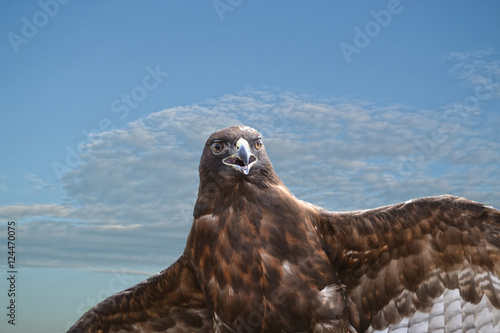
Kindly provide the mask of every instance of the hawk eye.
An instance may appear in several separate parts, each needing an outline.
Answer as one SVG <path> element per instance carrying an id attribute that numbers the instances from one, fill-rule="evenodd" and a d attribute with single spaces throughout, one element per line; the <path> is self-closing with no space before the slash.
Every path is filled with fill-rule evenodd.
<path id="1" fill-rule="evenodd" d="M 212 152 L 215 154 L 219 154 L 223 151 L 224 147 L 224 144 L 221 142 L 214 142 L 211 146 Z"/>
<path id="2" fill-rule="evenodd" d="M 255 140 L 253 144 L 253 145 L 256 150 L 260 150 L 262 148 L 263 142 L 262 144 L 262 140 L 263 139 L 259 138 Z"/>

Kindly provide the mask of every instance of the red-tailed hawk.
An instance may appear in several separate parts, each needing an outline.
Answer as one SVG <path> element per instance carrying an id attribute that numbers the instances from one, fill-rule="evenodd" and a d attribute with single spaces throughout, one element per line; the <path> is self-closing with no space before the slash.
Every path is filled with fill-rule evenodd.
<path id="1" fill-rule="evenodd" d="M 185 250 L 178 260 L 167 269 L 135 286 L 106 299 L 91 309 L 78 320 L 68 332 L 363 332 L 397 326 L 428 331 L 465 332 L 472 328 L 489 332 L 500 331 L 500 211 L 464 198 L 449 196 L 428 197 L 370 210 L 349 212 L 331 212 L 295 198 L 277 176 L 266 153 L 260 133 L 248 127 L 235 126 L 217 131 L 206 141 L 199 167 L 200 185 L 194 212 L 194 219 Z"/>

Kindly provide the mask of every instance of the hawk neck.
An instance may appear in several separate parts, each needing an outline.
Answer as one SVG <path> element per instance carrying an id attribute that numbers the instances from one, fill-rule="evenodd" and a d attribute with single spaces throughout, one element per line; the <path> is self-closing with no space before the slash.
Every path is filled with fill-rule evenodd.
<path id="1" fill-rule="evenodd" d="M 200 178 L 200 183 L 198 197 L 194 209 L 193 215 L 195 219 L 203 215 L 220 213 L 224 209 L 230 208 L 237 211 L 249 205 L 267 205 L 270 200 L 276 196 L 276 191 L 284 192 L 293 197 L 291 193 L 281 181 L 274 172 L 265 176 L 260 175 L 256 175 L 249 177 L 243 175 L 234 177 L 210 177 Z"/>

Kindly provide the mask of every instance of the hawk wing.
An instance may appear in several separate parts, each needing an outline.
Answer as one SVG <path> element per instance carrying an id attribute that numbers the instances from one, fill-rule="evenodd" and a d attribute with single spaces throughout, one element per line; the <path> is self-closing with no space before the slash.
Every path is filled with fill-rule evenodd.
<path id="1" fill-rule="evenodd" d="M 382 330 L 397 324 L 405 326 L 424 325 L 429 332 L 442 329 L 446 332 L 465 331 L 472 327 L 485 332 L 500 332 L 500 211 L 466 199 L 447 195 L 419 199 L 366 211 L 339 213 L 323 212 L 318 225 L 318 231 L 324 239 L 325 248 L 332 264 L 338 270 L 341 280 L 347 287 L 357 312 L 350 315 L 351 324 L 359 331 Z"/>
<path id="2" fill-rule="evenodd" d="M 68 333 L 130 332 L 211 332 L 213 327 L 212 320 L 203 294 L 200 289 L 190 262 L 184 254 L 174 264 L 156 275 L 124 291 L 109 297 L 89 310 L 69 329 Z"/>

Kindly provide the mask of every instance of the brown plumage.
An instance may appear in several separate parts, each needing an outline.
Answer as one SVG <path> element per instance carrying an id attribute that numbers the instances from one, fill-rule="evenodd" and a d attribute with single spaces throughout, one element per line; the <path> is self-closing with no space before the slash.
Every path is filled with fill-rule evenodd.
<path id="1" fill-rule="evenodd" d="M 206 142 L 199 166 L 200 182 L 198 197 L 194 210 L 194 219 L 185 250 L 178 261 L 162 272 L 129 289 L 108 298 L 85 313 L 68 332 L 363 332 L 400 323 L 406 317 L 421 316 L 433 309 L 426 318 L 429 332 L 442 326 L 445 332 L 460 326 L 459 332 L 475 325 L 476 329 L 500 330 L 500 211 L 459 197 L 447 196 L 431 197 L 360 212 L 330 212 L 295 198 L 277 176 L 267 156 L 259 133 L 252 128 L 236 126 L 216 131 Z M 455 309 L 446 290 L 459 290 L 458 301 L 464 309 L 467 304 L 486 304 L 486 312 L 472 312 L 473 320 L 465 316 L 457 323 L 456 316 L 464 314 L 466 310 Z M 443 303 L 444 324 L 438 324 L 434 317 L 434 301 Z"/>

